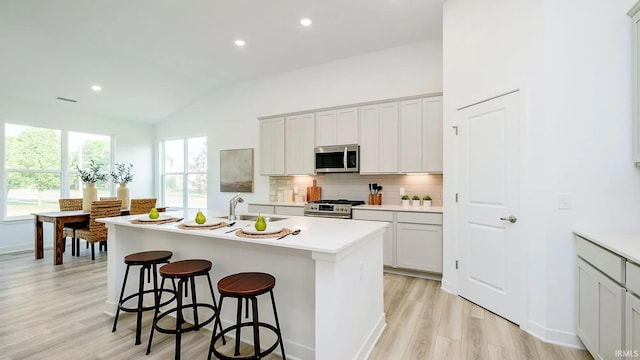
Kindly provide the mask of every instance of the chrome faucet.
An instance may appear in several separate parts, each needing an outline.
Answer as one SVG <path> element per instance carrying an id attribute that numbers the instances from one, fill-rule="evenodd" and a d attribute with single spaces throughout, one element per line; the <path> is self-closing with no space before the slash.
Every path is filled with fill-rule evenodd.
<path id="1" fill-rule="evenodd" d="M 244 201 L 240 196 L 240 194 L 236 195 L 230 199 L 229 208 L 229 213 L 228 220 L 231 221 L 235 221 L 236 219 L 235 210 L 237 203 L 241 203 Z"/>

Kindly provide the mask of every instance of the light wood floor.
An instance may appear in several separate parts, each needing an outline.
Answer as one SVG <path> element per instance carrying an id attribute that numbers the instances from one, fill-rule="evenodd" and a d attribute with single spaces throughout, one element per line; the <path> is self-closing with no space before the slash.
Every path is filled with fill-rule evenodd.
<path id="1" fill-rule="evenodd" d="M 134 346 L 135 315 L 127 313 L 121 315 L 116 333 L 111 332 L 113 319 L 102 313 L 106 286 L 106 253 L 97 252 L 95 261 L 91 262 L 89 252 L 83 248 L 81 257 L 71 257 L 69 248 L 64 255 L 65 264 L 53 267 L 51 251 L 45 251 L 45 259 L 35 260 L 32 252 L 0 255 L 0 360 L 33 359 L 81 359 L 85 360 L 110 359 L 173 359 L 174 337 L 156 332 L 150 356 L 145 356 L 151 319 L 150 312 L 143 317 L 143 344 Z M 387 327 L 368 360 L 424 359 L 591 359 L 588 353 L 544 343 L 525 333 L 516 326 L 465 300 L 442 291 L 438 282 L 389 274 L 385 274 L 384 282 Z M 206 359 L 211 332 L 204 330 L 183 335 L 182 359 Z M 267 359 L 279 359 L 276 355 Z"/>

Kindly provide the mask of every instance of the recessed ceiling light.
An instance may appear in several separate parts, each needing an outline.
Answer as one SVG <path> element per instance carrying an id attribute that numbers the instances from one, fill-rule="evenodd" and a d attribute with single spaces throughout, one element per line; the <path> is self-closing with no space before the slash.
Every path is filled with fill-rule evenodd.
<path id="1" fill-rule="evenodd" d="M 311 25 L 312 23 L 312 21 L 311 20 L 307 18 L 304 18 L 300 20 L 300 24 L 306 27 Z"/>
<path id="2" fill-rule="evenodd" d="M 100 92 L 102 89 L 103 88 L 99 85 L 93 85 L 92 87 L 91 85 L 91 90 L 93 90 L 95 92 Z"/>
<path id="3" fill-rule="evenodd" d="M 245 44 L 245 41 L 238 39 L 240 40 L 236 40 L 235 43 L 238 47 L 242 47 L 245 46 L 246 42 Z"/>

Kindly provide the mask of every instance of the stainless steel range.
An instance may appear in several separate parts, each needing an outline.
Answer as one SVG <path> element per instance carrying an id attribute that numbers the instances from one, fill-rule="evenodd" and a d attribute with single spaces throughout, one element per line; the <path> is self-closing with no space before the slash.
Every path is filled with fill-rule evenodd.
<path id="1" fill-rule="evenodd" d="M 350 219 L 352 218 L 352 207 L 355 206 L 364 204 L 364 201 L 353 201 L 340 199 L 338 200 L 320 200 L 306 203 L 304 207 L 304 216 L 333 218 Z"/>

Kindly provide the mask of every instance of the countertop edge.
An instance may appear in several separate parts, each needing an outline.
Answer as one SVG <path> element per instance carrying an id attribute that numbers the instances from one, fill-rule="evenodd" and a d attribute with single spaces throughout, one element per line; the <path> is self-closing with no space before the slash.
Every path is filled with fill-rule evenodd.
<path id="1" fill-rule="evenodd" d="M 624 233 L 612 231 L 583 231 L 574 229 L 573 232 L 576 236 L 579 236 L 624 258 L 639 265 L 640 263 L 640 233 Z"/>
<path id="2" fill-rule="evenodd" d="M 439 206 L 423 207 L 424 206 L 419 207 L 396 205 L 359 205 L 352 208 L 354 210 L 364 210 L 387 211 L 419 212 L 422 213 L 443 213 L 443 208 Z M 247 205 L 272 206 L 304 207 L 305 203 L 293 202 L 276 202 L 267 201 L 263 202 L 252 202 Z"/>

